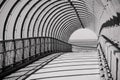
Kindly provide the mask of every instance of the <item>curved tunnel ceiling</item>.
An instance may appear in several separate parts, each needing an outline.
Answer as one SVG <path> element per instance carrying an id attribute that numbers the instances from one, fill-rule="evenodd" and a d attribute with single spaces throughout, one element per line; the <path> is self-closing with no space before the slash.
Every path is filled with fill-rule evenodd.
<path id="1" fill-rule="evenodd" d="M 93 25 L 96 17 L 88 7 L 87 4 L 88 4 L 86 1 L 82 0 L 2 0 L 0 6 L 0 18 L 1 20 L 0 25 L 1 29 L 0 34 L 0 39 L 2 40 L 17 39 L 21 38 L 38 37 L 53 37 L 57 39 L 63 40 L 63 41 L 67 42 L 71 34 L 76 30 L 83 27 L 88 28 L 94 29 L 94 27 Z M 93 26 L 92 28 L 90 27 Z"/>

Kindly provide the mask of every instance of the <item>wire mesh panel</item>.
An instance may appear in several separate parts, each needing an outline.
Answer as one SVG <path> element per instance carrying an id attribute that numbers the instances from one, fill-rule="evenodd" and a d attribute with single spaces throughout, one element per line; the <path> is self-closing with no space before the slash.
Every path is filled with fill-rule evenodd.
<path id="1" fill-rule="evenodd" d="M 17 40 L 16 42 L 15 40 L 16 46 L 16 60 L 14 61 L 18 62 L 22 60 L 23 47 L 23 45 L 22 40 Z"/>
<path id="2" fill-rule="evenodd" d="M 50 45 L 51 41 L 51 38 L 48 38 L 48 47 L 47 45 L 48 49 L 49 53 L 51 50 L 51 43 Z"/>
<path id="3" fill-rule="evenodd" d="M 44 41 L 46 42 L 44 42 L 45 44 L 44 49 L 45 47 L 45 52 L 49 51 L 48 50 L 48 41 L 46 37 Z"/>
<path id="4" fill-rule="evenodd" d="M 29 40 L 27 39 L 25 39 L 24 42 L 24 56 L 25 60 L 27 58 L 29 58 L 29 46 L 30 48 L 29 44 Z"/>
<path id="5" fill-rule="evenodd" d="M 31 46 L 30 44 L 31 50 L 31 56 L 34 56 L 35 54 L 35 39 L 31 39 Z"/>
<path id="6" fill-rule="evenodd" d="M 3 55 L 1 53 L 0 56 L 0 73 L 1 71 L 1 70 L 3 62 L 2 63 L 3 59 Z"/>
<path id="7" fill-rule="evenodd" d="M 40 54 L 40 38 L 37 38 L 36 41 L 36 54 Z"/>
<path id="8" fill-rule="evenodd" d="M 57 52 L 71 51 L 69 47 L 72 46 L 67 43 L 61 41 L 57 39 L 48 37 L 37 37 L 33 38 L 27 38 L 12 40 L 0 41 L 0 76 L 4 77 L 5 76 L 9 74 L 13 71 L 18 70 L 19 68 L 29 64 L 34 61 L 42 57 L 44 57 L 48 55 L 49 54 L 51 54 Z M 38 54 L 42 54 L 43 55 L 38 55 Z"/>
<path id="9" fill-rule="evenodd" d="M 6 48 L 5 59 L 5 66 L 9 66 L 9 65 L 13 64 L 13 60 L 15 56 L 14 49 L 14 42 L 12 41 L 7 41 L 5 44 Z"/>
<path id="10" fill-rule="evenodd" d="M 2 67 L 3 61 L 2 63 L 3 59 L 3 53 L 4 55 L 3 48 L 3 44 L 4 43 L 0 42 L 0 70 Z"/>
<path id="11" fill-rule="evenodd" d="M 41 51 L 43 54 L 44 50 L 44 38 L 41 38 Z"/>

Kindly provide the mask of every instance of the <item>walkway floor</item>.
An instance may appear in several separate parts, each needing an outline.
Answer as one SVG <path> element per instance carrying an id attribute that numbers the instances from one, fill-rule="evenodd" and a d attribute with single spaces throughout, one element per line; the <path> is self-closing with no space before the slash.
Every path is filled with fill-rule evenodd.
<path id="1" fill-rule="evenodd" d="M 24 68 L 23 68 L 8 76 L 3 79 L 4 80 L 100 80 L 99 65 L 98 55 L 96 51 L 92 50 L 90 51 L 85 51 L 69 53 L 59 53 L 53 54 L 37 61 L 32 64 L 29 65 Z"/>
<path id="2" fill-rule="evenodd" d="M 80 52 L 68 53 L 64 54 L 59 57 L 55 59 L 47 65 L 45 66 L 41 69 L 40 69 L 26 79 L 27 80 L 100 80 L 99 65 L 98 56 L 97 52 L 93 51 L 88 51 L 90 52 L 84 51 L 86 52 Z"/>
<path id="3" fill-rule="evenodd" d="M 64 53 L 55 53 L 57 54 L 53 54 L 46 57 L 38 60 L 39 61 L 36 61 L 33 63 L 15 72 L 10 75 L 6 76 L 3 80 L 27 80 L 25 78 L 30 75 L 34 73 L 36 71 L 40 69 L 44 66 L 48 64 L 49 62 L 53 60 L 59 56 L 63 54 Z"/>

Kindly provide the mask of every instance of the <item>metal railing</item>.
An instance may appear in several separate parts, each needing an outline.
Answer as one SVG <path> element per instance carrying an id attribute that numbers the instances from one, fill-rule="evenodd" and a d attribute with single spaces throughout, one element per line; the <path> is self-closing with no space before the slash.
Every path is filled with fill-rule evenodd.
<path id="1" fill-rule="evenodd" d="M 101 35 L 99 39 L 100 40 L 98 45 L 98 49 L 100 61 L 101 63 L 100 62 L 101 70 L 101 74 L 102 72 L 101 78 L 102 76 L 103 80 L 119 80 L 120 78 L 118 75 L 119 75 L 120 70 L 118 69 L 119 65 L 120 57 L 119 58 L 120 54 L 120 49 L 118 45 L 119 44 L 117 44 L 113 41 L 112 41 L 104 35 Z"/>
<path id="2" fill-rule="evenodd" d="M 10 40 L 0 41 L 0 77 L 3 77 L 27 65 L 41 58 L 54 53 L 63 52 L 71 52 L 72 50 L 72 45 L 67 43 L 54 38 L 48 37 L 36 37 L 34 38 L 26 38 L 22 39 Z"/>

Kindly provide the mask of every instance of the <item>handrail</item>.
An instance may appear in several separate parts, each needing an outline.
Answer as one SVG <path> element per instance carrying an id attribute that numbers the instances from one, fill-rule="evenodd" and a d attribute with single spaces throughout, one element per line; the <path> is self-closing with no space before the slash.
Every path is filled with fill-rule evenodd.
<path id="1" fill-rule="evenodd" d="M 108 65 L 108 62 L 105 56 L 105 54 L 102 47 L 100 43 L 98 43 L 98 44 L 100 48 L 100 50 L 98 49 L 99 56 L 100 62 L 100 70 L 101 78 L 104 78 L 106 80 L 112 80 L 113 78 L 112 77 L 112 73 L 111 75 L 110 69 Z"/>
<path id="2" fill-rule="evenodd" d="M 20 39 L 8 40 L 0 41 L 0 77 L 2 78 L 19 69 L 26 66 L 27 65 L 43 57 L 47 57 L 46 56 L 54 53 L 63 52 L 71 52 L 72 50 L 72 45 L 66 42 L 64 42 L 55 38 L 49 37 L 32 37 L 34 38 L 30 37 L 32 38 L 24 38 Z"/>
<path id="3" fill-rule="evenodd" d="M 104 35 L 101 35 L 105 40 L 111 44 L 116 48 L 119 50 L 120 50 L 120 46 L 119 48 L 117 43 L 115 43 L 108 38 Z"/>
<path id="4" fill-rule="evenodd" d="M 79 46 L 74 44 L 70 44 L 73 46 L 79 47 L 83 47 L 87 48 L 85 47 L 90 48 L 96 48 L 98 47 L 86 46 Z"/>
<path id="5" fill-rule="evenodd" d="M 119 75 L 114 73 L 113 72 L 114 70 L 110 67 L 112 67 L 116 66 L 112 64 L 115 64 L 112 62 L 117 59 L 116 57 L 116 59 L 112 57 L 115 57 L 114 52 L 115 50 L 120 51 L 120 46 L 119 48 L 118 44 L 111 40 L 107 37 L 104 35 L 99 36 L 102 37 L 104 40 L 100 42 L 99 42 L 98 47 L 99 48 L 98 51 L 100 56 L 101 68 L 102 73 L 103 71 L 102 75 L 103 73 L 102 77 L 106 79 L 112 80 L 116 77 L 112 74 Z M 109 43 L 109 45 L 100 43 L 102 42 L 107 43 Z M 115 48 L 110 48 L 111 46 Z M 110 60 L 114 60 L 112 61 Z"/>

